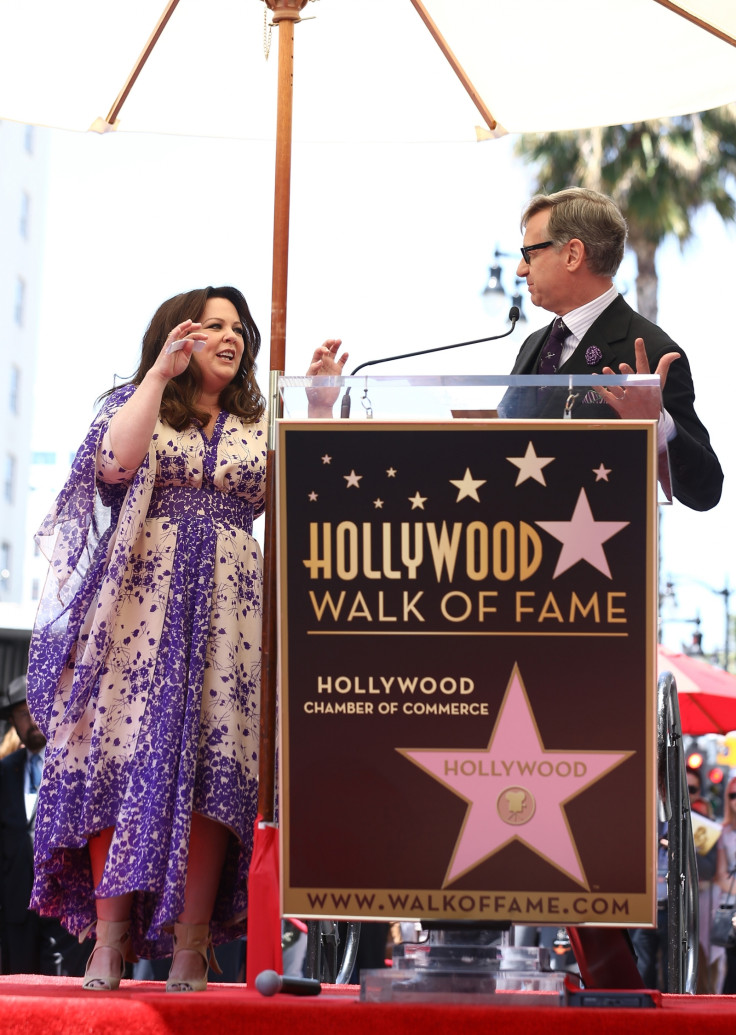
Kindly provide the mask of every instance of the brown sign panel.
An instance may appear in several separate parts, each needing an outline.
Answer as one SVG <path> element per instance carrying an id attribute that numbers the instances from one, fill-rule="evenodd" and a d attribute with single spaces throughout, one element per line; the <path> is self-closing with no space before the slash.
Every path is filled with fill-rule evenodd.
<path id="1" fill-rule="evenodd" d="M 655 919 L 656 513 L 656 425 L 652 422 L 481 422 L 423 423 L 282 421 L 278 429 L 282 891 L 285 916 L 511 921 L 526 923 L 647 925 Z"/>

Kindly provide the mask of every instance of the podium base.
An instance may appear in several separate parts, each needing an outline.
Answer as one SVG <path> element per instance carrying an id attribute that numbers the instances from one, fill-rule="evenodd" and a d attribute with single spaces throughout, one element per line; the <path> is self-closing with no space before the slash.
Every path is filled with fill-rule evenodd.
<path id="1" fill-rule="evenodd" d="M 462 1003 L 490 1005 L 562 1005 L 564 1001 L 565 973 L 550 970 L 550 952 L 544 948 L 470 944 L 428 944 L 399 945 L 390 969 L 361 970 L 360 1000 L 367 1002 Z"/>

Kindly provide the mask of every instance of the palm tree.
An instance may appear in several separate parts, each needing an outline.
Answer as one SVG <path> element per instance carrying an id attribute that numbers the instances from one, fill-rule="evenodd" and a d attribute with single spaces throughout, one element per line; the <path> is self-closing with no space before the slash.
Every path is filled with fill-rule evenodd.
<path id="1" fill-rule="evenodd" d="M 521 135 L 516 152 L 526 160 L 538 163 L 538 190 L 549 193 L 575 184 L 595 189 L 614 197 L 629 225 L 628 243 L 637 257 L 636 289 L 639 313 L 656 323 L 657 319 L 657 275 L 655 263 L 656 250 L 667 236 L 674 233 L 682 247 L 693 235 L 693 218 L 700 208 L 712 205 L 725 222 L 736 220 L 736 200 L 732 194 L 736 172 L 736 103 L 705 112 L 632 124 L 570 132 Z"/>

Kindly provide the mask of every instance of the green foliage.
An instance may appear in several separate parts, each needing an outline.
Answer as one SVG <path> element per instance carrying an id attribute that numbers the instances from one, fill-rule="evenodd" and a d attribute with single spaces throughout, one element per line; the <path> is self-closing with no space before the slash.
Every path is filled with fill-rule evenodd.
<path id="1" fill-rule="evenodd" d="M 538 166 L 538 190 L 547 193 L 571 186 L 587 186 L 613 196 L 622 211 L 630 227 L 630 242 L 636 251 L 637 241 L 657 246 L 671 233 L 683 244 L 693 236 L 693 218 L 699 209 L 711 204 L 725 222 L 736 219 L 736 200 L 732 194 L 736 172 L 736 103 L 705 112 L 626 125 L 563 133 L 522 135 L 517 145 L 517 153 Z"/>

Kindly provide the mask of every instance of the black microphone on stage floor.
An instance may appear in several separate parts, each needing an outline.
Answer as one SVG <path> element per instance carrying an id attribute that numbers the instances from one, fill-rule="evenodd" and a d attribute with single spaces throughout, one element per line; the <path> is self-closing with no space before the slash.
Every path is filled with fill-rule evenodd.
<path id="1" fill-rule="evenodd" d="M 313 996 L 321 993 L 321 984 L 319 980 L 310 978 L 277 974 L 274 970 L 264 970 L 256 976 L 255 985 L 256 989 L 263 995 L 269 997 L 281 992 L 294 995 L 305 996 Z"/>
<path id="2" fill-rule="evenodd" d="M 512 306 L 509 311 L 508 317 L 511 322 L 511 327 L 505 332 L 498 335 L 456 343 L 450 345 L 431 348 L 409 353 L 376 359 L 367 361 L 361 364 L 352 371 L 350 376 L 354 376 L 358 371 L 368 366 L 421 355 L 452 349 L 459 347 L 502 339 L 512 333 L 520 317 L 520 309 L 516 306 Z M 350 387 L 347 386 L 341 402 L 340 418 L 348 418 L 350 414 L 351 401 L 350 396 Z"/>

